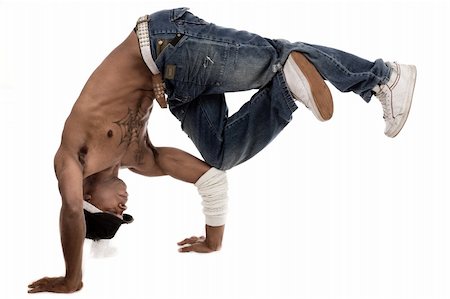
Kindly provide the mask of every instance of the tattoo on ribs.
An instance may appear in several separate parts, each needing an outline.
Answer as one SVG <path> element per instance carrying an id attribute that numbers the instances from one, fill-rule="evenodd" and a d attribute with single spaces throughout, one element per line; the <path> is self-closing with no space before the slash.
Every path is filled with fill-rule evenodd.
<path id="1" fill-rule="evenodd" d="M 129 145 L 133 142 L 139 143 L 140 137 L 146 132 L 143 129 L 146 123 L 145 118 L 146 113 L 140 110 L 134 111 L 128 107 L 128 112 L 126 116 L 122 119 L 113 123 L 119 126 L 121 131 L 121 139 L 119 145 L 124 143 Z"/>
<path id="2" fill-rule="evenodd" d="M 144 152 L 142 148 L 138 148 L 134 153 L 134 158 L 136 162 L 138 165 L 142 165 L 144 160 Z"/>

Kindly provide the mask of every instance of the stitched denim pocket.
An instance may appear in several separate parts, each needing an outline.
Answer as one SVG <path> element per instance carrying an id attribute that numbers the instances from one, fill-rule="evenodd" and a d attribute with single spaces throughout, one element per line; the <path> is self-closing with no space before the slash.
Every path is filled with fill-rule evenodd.
<path id="1" fill-rule="evenodd" d="M 228 55 L 229 45 L 225 43 L 219 43 L 207 40 L 190 37 L 183 41 L 182 46 L 178 46 L 174 53 L 166 62 L 177 66 L 175 77 L 176 81 L 207 87 L 208 86 L 220 86 L 222 82 L 222 78 L 224 74 L 224 70 Z"/>

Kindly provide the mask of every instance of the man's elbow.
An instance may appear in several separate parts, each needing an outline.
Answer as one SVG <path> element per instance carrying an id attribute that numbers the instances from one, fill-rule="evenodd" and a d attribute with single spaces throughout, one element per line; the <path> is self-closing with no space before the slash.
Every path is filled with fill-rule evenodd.
<path id="1" fill-rule="evenodd" d="M 74 217 L 78 216 L 83 213 L 83 202 L 79 200 L 64 200 L 63 198 L 61 209 L 61 213 L 65 215 L 63 216 L 70 217 Z"/>

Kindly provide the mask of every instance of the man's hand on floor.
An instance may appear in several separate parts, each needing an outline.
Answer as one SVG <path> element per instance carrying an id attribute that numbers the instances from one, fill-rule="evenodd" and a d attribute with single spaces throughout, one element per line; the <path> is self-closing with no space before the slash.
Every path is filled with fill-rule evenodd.
<path id="1" fill-rule="evenodd" d="M 220 250 L 216 248 L 210 248 L 206 242 L 206 238 L 204 236 L 198 237 L 192 236 L 194 237 L 187 238 L 182 241 L 177 243 L 177 244 L 182 247 L 179 248 L 179 252 L 191 252 L 204 253 L 208 253 Z"/>
<path id="2" fill-rule="evenodd" d="M 194 237 L 184 239 L 183 241 L 177 243 L 180 247 L 179 252 L 187 252 L 208 253 L 221 250 L 221 248 L 224 231 L 224 225 L 216 227 L 205 225 L 206 234 L 206 238 L 202 236 L 200 237 L 192 236 Z"/>
<path id="3" fill-rule="evenodd" d="M 64 277 L 45 277 L 30 284 L 28 287 L 29 288 L 28 293 L 48 292 L 61 293 L 72 293 L 77 291 L 81 289 L 83 285 L 81 281 L 78 283 L 74 283 L 70 282 Z"/>

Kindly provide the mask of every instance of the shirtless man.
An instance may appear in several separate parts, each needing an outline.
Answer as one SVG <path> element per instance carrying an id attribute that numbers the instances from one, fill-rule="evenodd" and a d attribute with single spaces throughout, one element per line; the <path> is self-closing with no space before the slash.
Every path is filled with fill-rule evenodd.
<path id="1" fill-rule="evenodd" d="M 194 183 L 211 168 L 206 163 L 183 151 L 173 148 L 156 148 L 152 145 L 147 133 L 147 124 L 153 105 L 152 76 L 141 56 L 134 30 L 101 64 L 94 72 L 83 89 L 65 124 L 61 144 L 55 156 L 55 170 L 62 199 L 60 222 L 61 239 L 66 267 L 65 277 L 43 278 L 29 285 L 30 293 L 47 291 L 67 293 L 79 290 L 82 286 L 82 250 L 86 232 L 85 220 L 83 210 L 83 198 L 101 210 L 121 218 L 126 208 L 127 196 L 126 185 L 118 177 L 119 168 L 127 168 L 136 173 L 150 177 L 155 176 L 168 175 L 186 182 Z M 191 239 L 181 243 L 191 242 L 192 246 L 187 247 L 183 251 L 209 252 L 220 249 L 224 226 L 206 226 L 206 238 Z"/>
<path id="2" fill-rule="evenodd" d="M 29 285 L 29 292 L 73 292 L 82 288 L 82 249 L 85 236 L 94 240 L 112 238 L 121 224 L 132 222 L 132 217 L 124 213 L 127 199 L 126 185 L 118 177 L 119 168 L 124 167 L 144 176 L 169 175 L 177 179 L 195 184 L 202 196 L 206 223 L 206 238 L 191 237 L 179 243 L 182 252 L 210 252 L 220 249 L 225 225 L 227 189 L 225 170 L 244 162 L 254 156 L 276 137 L 290 121 L 297 107 L 295 101 L 303 103 L 321 122 L 330 119 L 333 112 L 331 94 L 322 76 L 342 92 L 356 92 L 367 102 L 376 94 L 382 105 L 386 124 L 385 135 L 395 137 L 405 125 L 411 104 L 416 74 L 415 66 L 385 63 L 381 59 L 371 62 L 340 50 L 303 43 L 291 43 L 285 40 L 270 40 L 248 32 L 220 27 L 205 21 L 188 12 L 187 7 L 158 12 L 139 19 L 137 29 L 102 62 L 89 79 L 66 122 L 60 147 L 55 158 L 55 168 L 62 199 L 60 223 L 61 238 L 66 267 L 65 277 L 43 278 Z M 155 97 L 162 108 L 166 105 L 162 96 L 160 70 L 163 74 L 170 111 L 180 120 L 183 129 L 194 142 L 206 163 L 178 149 L 154 147 L 151 143 L 146 128 Z M 250 89 L 259 89 L 249 102 L 245 103 L 239 111 L 229 117 L 223 93 Z"/>

